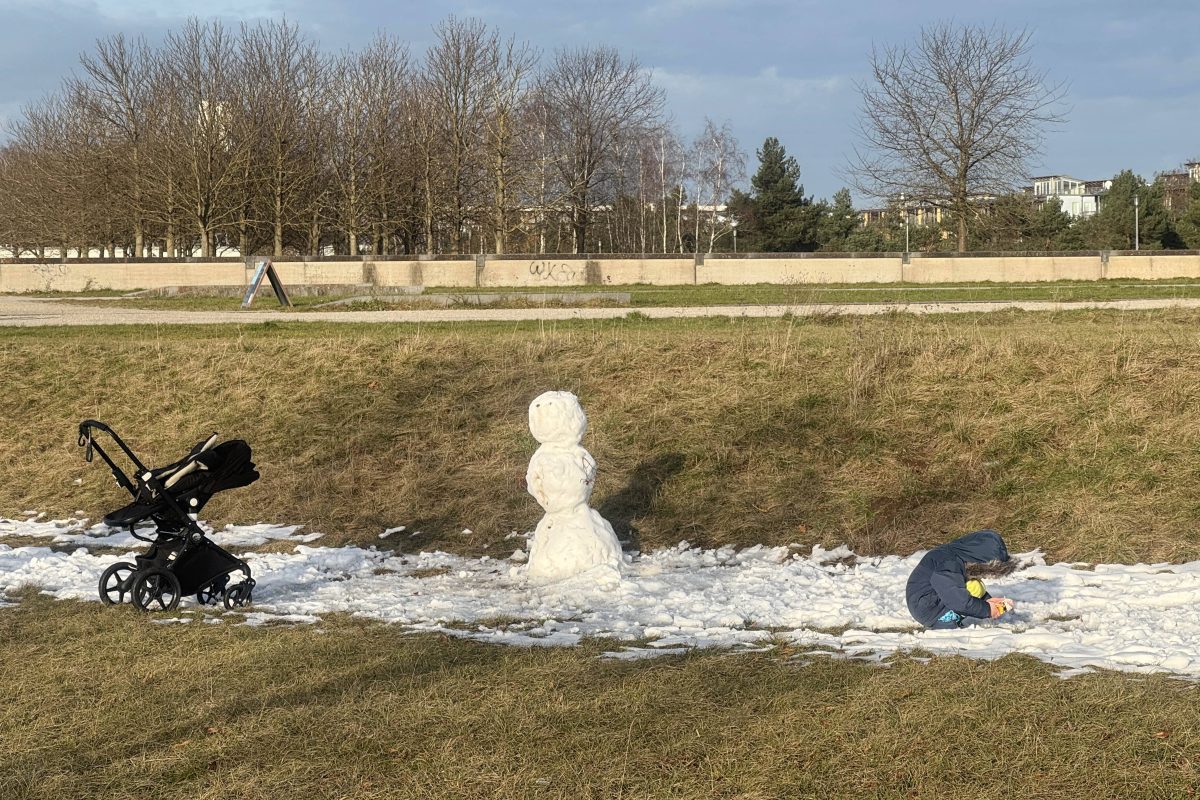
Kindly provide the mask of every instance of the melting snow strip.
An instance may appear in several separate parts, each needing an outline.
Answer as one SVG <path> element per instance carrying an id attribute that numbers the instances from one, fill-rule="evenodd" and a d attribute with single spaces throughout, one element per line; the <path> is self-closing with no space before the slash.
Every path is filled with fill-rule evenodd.
<path id="1" fill-rule="evenodd" d="M 906 577 L 923 554 L 856 559 L 846 548 L 801 554 L 789 547 L 702 550 L 683 544 L 642 555 L 625 565 L 623 577 L 600 580 L 588 575 L 546 586 L 529 582 L 524 564 L 511 559 L 467 558 L 441 552 L 402 554 L 361 547 L 327 548 L 298 543 L 291 553 L 244 553 L 257 581 L 253 611 L 229 619 L 252 625 L 274 622 L 310 623 L 333 611 L 395 624 L 413 632 L 436 631 L 468 639 L 527 647 L 573 645 L 590 636 L 629 642 L 605 655 L 614 658 L 641 658 L 698 648 L 761 649 L 780 642 L 813 650 L 797 654 L 802 662 L 821 656 L 881 662 L 892 654 L 916 651 L 990 659 L 1017 652 L 1060 666 L 1065 677 L 1100 668 L 1142 673 L 1163 672 L 1200 680 L 1200 617 L 1192 611 L 1200 598 L 1200 563 L 1136 565 L 1100 564 L 1090 571 L 1071 564 L 1046 564 L 1038 552 L 1020 555 L 1033 566 L 988 583 L 990 591 L 1016 599 L 1018 609 L 1003 620 L 954 631 L 928 631 L 917 629 L 903 605 Z M 89 548 L 115 546 L 112 531 L 83 528 L 84 521 L 0 520 L 0 536 L 42 538 L 81 545 L 69 553 L 43 546 L 0 546 L 0 605 L 5 592 L 35 585 L 54 597 L 96 601 L 96 581 L 104 567 L 127 556 L 93 554 Z M 293 526 L 233 526 L 213 535 L 224 546 L 276 540 L 300 542 Z M 196 607 L 189 598 L 181 608 Z"/>

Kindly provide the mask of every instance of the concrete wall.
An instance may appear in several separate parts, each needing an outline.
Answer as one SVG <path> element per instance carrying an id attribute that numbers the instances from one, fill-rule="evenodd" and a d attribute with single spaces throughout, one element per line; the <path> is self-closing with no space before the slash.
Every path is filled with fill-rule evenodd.
<path id="1" fill-rule="evenodd" d="M 697 266 L 694 258 L 616 258 L 594 260 L 602 284 L 614 285 L 648 284 L 655 285 L 690 285 L 696 283 Z"/>
<path id="2" fill-rule="evenodd" d="M 459 288 L 476 286 L 477 265 L 474 259 L 423 259 L 369 262 L 368 271 L 373 271 L 375 285 L 388 288 L 411 286 L 433 286 Z"/>
<path id="3" fill-rule="evenodd" d="M 244 286 L 247 281 L 247 268 L 243 262 L 231 262 L 160 263 L 156 262 L 136 263 L 0 263 L 0 292 L 60 291 L 73 292 L 104 289 L 117 290 L 153 289 L 171 286 L 211 285 Z"/>
<path id="4" fill-rule="evenodd" d="M 1139 278 L 1148 279 L 1193 278 L 1200 277 L 1200 256 L 1167 254 L 1135 255 L 1114 253 L 1109 255 L 1106 273 L 1107 278 Z"/>
<path id="5" fill-rule="evenodd" d="M 903 280 L 915 283 L 947 283 L 987 281 L 1002 283 L 1009 282 L 1017 283 L 1064 280 L 1098 280 L 1104 277 L 1103 261 L 1099 255 L 1079 256 L 1022 256 L 1015 255 L 994 258 L 982 257 L 912 257 L 903 270 Z M 1200 257 L 1193 257 L 1199 262 Z"/>
<path id="6" fill-rule="evenodd" d="M 691 257 L 616 256 L 610 257 L 593 257 L 566 255 L 524 255 L 526 256 L 485 257 L 479 276 L 479 287 L 563 287 L 567 286 L 648 284 L 659 285 L 689 285 L 695 282 L 695 259 Z M 437 285 L 426 281 L 429 286 Z"/>
<path id="7" fill-rule="evenodd" d="M 365 263 L 358 261 L 316 261 L 294 262 L 279 261 L 273 265 L 285 287 L 289 285 L 352 285 L 369 283 L 365 276 Z M 247 281 L 253 279 L 254 269 L 252 266 L 248 271 Z"/>
<path id="8" fill-rule="evenodd" d="M 507 257 L 486 259 L 479 275 L 479 287 L 550 287 L 581 286 L 589 284 L 589 260 L 585 257 L 548 256 Z"/>
<path id="9" fill-rule="evenodd" d="M 382 288 L 421 287 L 554 287 L 643 284 L 668 285 L 774 283 L 778 284 L 859 283 L 1031 282 L 1061 280 L 1200 278 L 1200 252 L 1110 253 L 960 256 L 912 254 L 906 264 L 900 254 L 866 255 L 791 254 L 778 256 L 718 255 L 699 258 L 671 256 L 500 256 L 460 258 L 420 257 L 372 261 L 282 261 L 274 264 L 285 286 L 374 286 Z M 174 263 L 164 262 L 91 262 L 41 263 L 0 261 L 0 292 L 162 289 L 169 287 L 245 287 L 253 276 L 254 266 L 239 261 Z"/>
<path id="10" fill-rule="evenodd" d="M 713 283 L 729 285 L 766 283 L 787 284 L 897 282 L 901 280 L 902 257 L 896 255 L 877 257 L 706 257 L 703 263 L 696 268 L 696 284 Z"/>

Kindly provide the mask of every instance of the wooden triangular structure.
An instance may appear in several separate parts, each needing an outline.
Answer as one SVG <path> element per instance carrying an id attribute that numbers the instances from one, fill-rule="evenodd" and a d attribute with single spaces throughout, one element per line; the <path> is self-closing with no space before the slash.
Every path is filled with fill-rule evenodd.
<path id="1" fill-rule="evenodd" d="M 264 276 L 268 279 L 281 306 L 292 307 L 292 303 L 272 263 L 268 258 L 258 262 L 254 276 L 244 295 L 241 308 L 245 309 L 249 308 L 261 285 Z"/>

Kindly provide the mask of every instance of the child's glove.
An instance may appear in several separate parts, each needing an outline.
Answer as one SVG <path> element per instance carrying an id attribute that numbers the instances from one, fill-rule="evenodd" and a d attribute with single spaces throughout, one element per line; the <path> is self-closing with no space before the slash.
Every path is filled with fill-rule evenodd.
<path id="1" fill-rule="evenodd" d="M 1014 602 L 1007 598 L 989 598 L 987 601 L 990 607 L 990 618 L 995 619 L 1012 610 Z"/>

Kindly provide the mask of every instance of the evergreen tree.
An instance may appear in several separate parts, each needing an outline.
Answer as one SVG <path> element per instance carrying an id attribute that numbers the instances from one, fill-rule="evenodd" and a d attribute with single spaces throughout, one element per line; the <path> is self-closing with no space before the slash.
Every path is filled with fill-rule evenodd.
<path id="1" fill-rule="evenodd" d="M 1050 250 L 1061 249 L 1065 239 L 1069 239 L 1068 234 L 1072 226 L 1072 219 L 1069 214 L 1062 210 L 1061 201 L 1057 198 L 1050 198 L 1030 216 L 1027 238 L 1032 250 Z"/>
<path id="2" fill-rule="evenodd" d="M 1162 200 L 1162 184 L 1147 185 L 1141 177 L 1127 169 L 1113 178 L 1111 187 L 1100 199 L 1099 211 L 1080 225 L 1084 243 L 1088 249 L 1131 250 L 1135 248 L 1135 215 L 1134 196 L 1138 198 L 1136 239 L 1142 249 L 1168 249 L 1180 246 L 1179 236 L 1172 227 Z"/>
<path id="3" fill-rule="evenodd" d="M 1192 183 L 1188 190 L 1188 203 L 1175 225 L 1182 244 L 1189 249 L 1200 249 L 1200 183 Z"/>
<path id="4" fill-rule="evenodd" d="M 1061 208 L 1061 202 L 1056 198 L 1049 198 L 1039 209 L 1030 196 L 1019 194 L 1007 194 L 995 199 L 973 228 L 969 239 L 972 249 L 1015 252 L 1052 250 L 1058 248 L 1060 239 L 1071 227 L 1072 220 Z"/>
<path id="5" fill-rule="evenodd" d="M 729 204 L 730 211 L 740 224 L 739 232 L 744 234 L 745 250 L 763 252 L 790 252 L 814 250 L 819 245 L 818 232 L 821 209 L 803 195 L 803 186 L 797 183 L 800 172 L 799 165 L 793 157 L 787 155 L 784 146 L 774 137 L 768 137 L 757 154 L 760 164 L 751 181 L 752 193 L 734 192 Z"/>
<path id="6" fill-rule="evenodd" d="M 843 188 L 835 192 L 832 204 L 827 205 L 822 211 L 819 234 L 820 248 L 827 251 L 849 251 L 849 243 L 856 230 L 861 227 L 860 217 L 853 206 L 849 189 Z"/>

